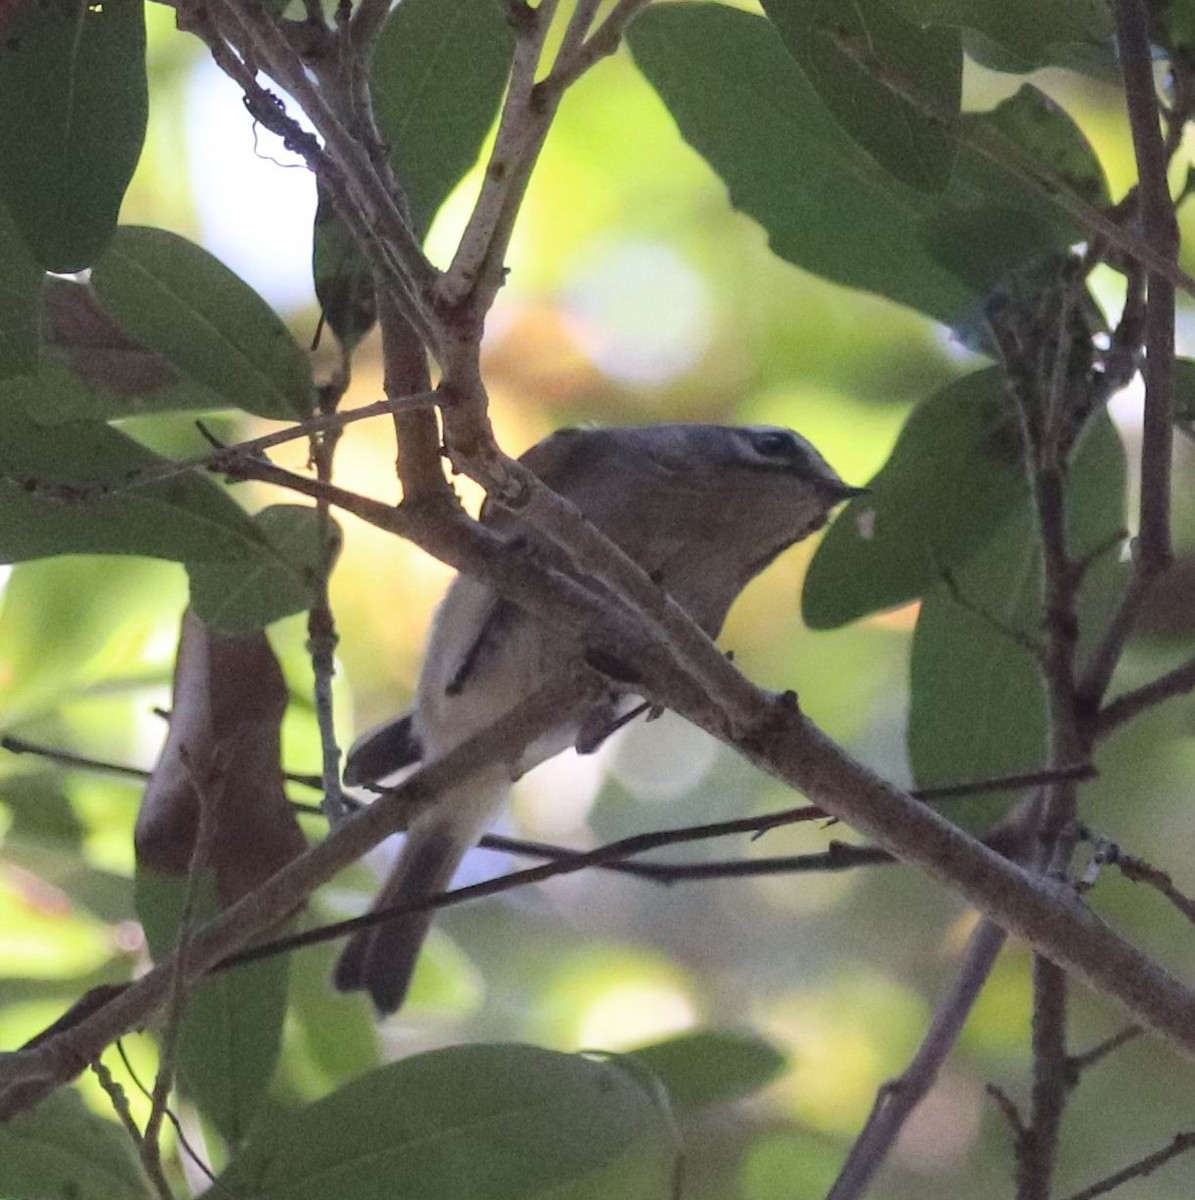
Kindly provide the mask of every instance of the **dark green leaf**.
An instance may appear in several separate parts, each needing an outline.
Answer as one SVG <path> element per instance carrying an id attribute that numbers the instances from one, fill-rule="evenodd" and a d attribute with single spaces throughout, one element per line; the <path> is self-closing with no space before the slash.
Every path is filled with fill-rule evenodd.
<path id="1" fill-rule="evenodd" d="M 1049 63 L 1069 64 L 1066 48 L 1081 47 L 1108 57 L 1112 36 L 1112 20 L 1108 5 L 1102 0 L 1006 0 L 998 4 L 986 0 L 887 0 L 889 6 L 917 25 L 947 26 L 976 31 L 1011 56 L 999 69 L 1026 72 Z"/>
<path id="2" fill-rule="evenodd" d="M 666 1121 L 647 1087 L 618 1065 L 521 1045 L 463 1045 L 411 1057 L 366 1074 L 320 1102 L 278 1117 L 257 1133 L 208 1195 L 213 1199 L 323 1200 L 329 1195 L 384 1196 L 389 1200 L 528 1200 L 538 1197 L 554 1200 L 656 1200 L 668 1194 L 674 1156 Z"/>
<path id="3" fill-rule="evenodd" d="M 0 204 L 0 380 L 10 376 L 28 373 L 36 370 L 38 345 L 38 299 L 44 273 L 27 251 L 6 209 Z"/>
<path id="4" fill-rule="evenodd" d="M 785 1057 L 769 1043 L 755 1035 L 743 1032 L 695 1031 L 633 1051 L 630 1056 L 664 1085 L 671 1103 L 677 1110 L 686 1111 L 738 1099 L 757 1091 L 775 1080 L 786 1068 Z"/>
<path id="5" fill-rule="evenodd" d="M 130 337 L 161 356 L 177 372 L 219 396 L 229 405 L 263 416 L 281 420 L 305 418 L 313 409 L 314 395 L 308 358 L 276 315 L 259 295 L 207 251 L 166 230 L 128 226 L 120 228 L 92 272 L 92 284 L 103 308 Z"/>
<path id="6" fill-rule="evenodd" d="M 262 510 L 252 518 L 265 544 L 253 564 L 192 563 L 189 568 L 192 610 L 210 627 L 225 635 L 243 635 L 265 627 L 273 621 L 312 607 L 316 574 L 322 555 L 322 534 L 320 518 L 314 507 L 295 505 L 275 505 Z M 339 542 L 339 530 L 333 522 L 331 535 Z"/>
<path id="7" fill-rule="evenodd" d="M 407 196 L 414 230 L 422 238 L 447 195 L 476 160 L 494 118 L 507 80 L 513 49 L 513 34 L 502 5 L 494 0 L 406 0 L 392 12 L 382 31 L 372 60 L 371 73 L 379 126 L 390 147 L 392 162 Z"/>
<path id="8" fill-rule="evenodd" d="M 1189 437 L 1195 438 L 1195 360 L 1179 358 L 1175 361 L 1174 382 L 1174 397 L 1175 419 L 1178 428 Z"/>
<path id="9" fill-rule="evenodd" d="M 914 637 L 911 664 L 911 703 L 908 734 L 910 760 L 917 783 L 924 786 L 1036 769 L 1044 763 L 1047 744 L 1047 709 L 1036 657 L 1017 639 L 1040 640 L 1043 628 L 1039 555 L 1033 517 L 1027 500 L 988 544 L 953 573 L 953 585 L 940 584 L 925 595 Z M 1099 550 L 1107 551 L 1124 522 L 1125 460 L 1119 437 L 1107 416 L 1101 413 L 1083 437 L 1067 482 L 1071 556 L 1081 560 Z M 1116 593 L 1105 572 L 1088 576 L 1080 598 L 1081 637 L 1089 643 L 1103 629 Z M 962 824 L 972 828 L 986 826 L 1014 797 L 997 794 L 947 810 Z"/>
<path id="10" fill-rule="evenodd" d="M 104 310 L 90 285 L 48 276 L 43 288 L 41 373 L 46 382 L 53 381 L 54 403 L 37 414 L 41 424 L 84 419 L 97 420 L 185 411 L 211 411 L 228 408 L 228 399 L 182 374 L 161 355 L 137 342 Z"/>
<path id="11" fill-rule="evenodd" d="M 1111 203 L 1107 181 L 1096 154 L 1070 115 L 1036 87 L 1026 84 L 1013 96 L 986 113 L 967 114 L 960 123 L 963 134 L 998 157 L 1007 170 L 967 145 L 958 156 L 955 174 L 942 204 L 926 220 L 920 235 L 940 263 L 983 295 L 1007 280 L 1022 263 L 1062 252 L 1085 236 L 1081 224 L 1048 196 L 1036 191 L 1012 174 L 1038 163 L 1051 177 L 1097 209 Z"/>
<path id="12" fill-rule="evenodd" d="M 34 1108 L 0 1125 L 0 1195 L 10 1200 L 151 1200 L 154 1195 L 139 1164 L 133 1142 L 122 1128 L 91 1113 L 74 1090 L 62 1087 Z"/>
<path id="13" fill-rule="evenodd" d="M 958 32 L 942 27 L 921 27 L 907 21 L 882 0 L 856 0 L 848 5 L 825 6 L 816 0 L 763 0 L 763 7 L 791 53 L 833 115 L 879 165 L 912 187 L 932 191 L 943 189 L 950 177 L 956 145 L 945 124 L 958 115 L 961 96 L 962 54 Z"/>
<path id="14" fill-rule="evenodd" d="M 813 629 L 835 628 L 863 616 L 909 601 L 937 585 L 943 570 L 959 565 L 983 545 L 1022 503 L 1026 494 L 1018 419 L 998 370 L 990 368 L 955 381 L 919 406 L 910 416 L 887 463 L 871 483 L 871 493 L 855 500 L 842 512 L 818 548 L 806 578 L 803 599 L 803 617 Z"/>
<path id="15" fill-rule="evenodd" d="M 675 3 L 646 10 L 629 28 L 629 41 L 636 63 L 660 95 L 684 135 L 726 182 L 732 203 L 762 224 L 777 255 L 833 281 L 879 293 L 950 323 L 975 309 L 980 297 L 933 259 L 918 235 L 933 206 L 929 198 L 879 169 L 834 119 L 766 20 L 716 4 Z"/>
<path id="16" fill-rule="evenodd" d="M 1064 249 L 1084 236 L 1080 226 L 1058 204 L 1052 191 L 1069 179 L 1083 198 L 1106 197 L 1106 185 L 1094 154 L 1068 116 L 1031 87 L 989 113 L 960 117 L 957 128 L 964 140 L 948 188 L 932 195 L 913 189 L 882 169 L 849 137 L 783 47 L 768 21 L 718 5 L 676 3 L 646 11 L 630 28 L 629 39 L 635 59 L 670 110 L 686 140 L 700 152 L 726 183 L 733 204 L 761 222 L 777 255 L 833 281 L 876 292 L 955 326 L 973 324 L 990 289 L 1030 260 Z M 1026 160 L 1043 166 L 1060 181 L 1040 188 L 1027 181 Z M 970 147 L 980 141 L 987 154 Z"/>
<path id="17" fill-rule="evenodd" d="M 190 472 L 143 486 L 124 486 L 140 472 L 165 465 L 163 460 L 118 431 L 102 423 L 81 422 L 46 428 L 30 416 L 54 401 L 43 382 L 33 377 L 19 377 L 0 383 L 0 561 L 12 562 L 61 554 L 92 553 L 143 555 L 177 561 L 231 560 L 257 556 L 264 545 L 257 530 L 239 506 L 216 485 Z"/>
<path id="18" fill-rule="evenodd" d="M 336 213 L 324 186 L 319 184 L 313 235 L 313 273 L 315 290 L 324 319 L 347 353 L 351 351 L 376 323 L 376 298 L 373 272 L 348 230 Z"/>
<path id="19" fill-rule="evenodd" d="M 247 1134 L 265 1096 L 277 1062 L 286 1010 L 288 966 L 286 956 L 276 956 L 255 964 L 214 975 L 188 991 L 178 1046 L 178 1062 L 183 1089 L 231 1145 L 239 1144 Z M 187 887 L 186 876 L 168 876 L 138 866 L 135 889 L 137 911 L 156 961 L 168 956 L 174 946 Z M 199 875 L 193 929 L 218 912 L 214 884 L 209 873 Z"/>
<path id="20" fill-rule="evenodd" d="M 146 126 L 147 106 L 144 17 L 142 0 L 28 0 L 15 6 L 0 40 L 0 193 L 29 249 L 46 270 L 68 273 L 90 266 L 112 236 L 124 193 L 139 157 Z"/>

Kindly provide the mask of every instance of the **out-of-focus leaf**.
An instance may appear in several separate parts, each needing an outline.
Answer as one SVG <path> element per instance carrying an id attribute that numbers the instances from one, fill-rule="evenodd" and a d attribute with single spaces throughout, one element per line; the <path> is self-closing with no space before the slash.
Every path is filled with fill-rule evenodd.
<path id="1" fill-rule="evenodd" d="M 932 191 L 943 189 L 950 177 L 956 144 L 940 120 L 926 117 L 924 108 L 901 96 L 904 91 L 949 120 L 957 116 L 961 98 L 962 52 L 958 33 L 943 26 L 912 25 L 883 0 L 859 0 L 830 8 L 814 0 L 763 0 L 763 7 L 791 53 L 833 115 L 880 166 L 912 187 Z"/>
<path id="2" fill-rule="evenodd" d="M 325 187 L 319 183 L 313 234 L 313 275 L 316 294 L 325 321 L 346 351 L 350 353 L 373 326 L 377 319 L 374 277 L 370 266 L 336 212 Z"/>
<path id="3" fill-rule="evenodd" d="M 92 284 L 102 306 L 128 336 L 160 355 L 175 371 L 221 397 L 229 405 L 278 420 L 301 419 L 313 410 L 314 394 L 308 357 L 262 298 L 211 254 L 183 238 L 161 229 L 129 226 L 121 227 L 92 271 Z"/>
<path id="4" fill-rule="evenodd" d="M 1111 14 L 1106 0 L 1010 0 L 996 5 L 983 0 L 886 0 L 889 6 L 917 25 L 947 26 L 976 31 L 1012 56 L 1001 69 L 1023 72 L 1051 63 L 1066 63 L 1065 47 L 1082 46 L 1107 54 L 1113 31 Z"/>
<path id="5" fill-rule="evenodd" d="M 36 369 L 38 345 L 38 299 L 44 273 L 27 251 L 6 209 L 0 204 L 0 379 L 15 375 L 28 373 Z"/>
<path id="6" fill-rule="evenodd" d="M 112 236 L 124 193 L 140 155 L 147 119 L 144 7 L 140 0 L 62 0 L 56 3 L 21 3 L 8 18 L 0 45 L 0 138 L 0 193 L 29 250 L 45 269 L 66 274 L 90 266 Z"/>
<path id="7" fill-rule="evenodd" d="M 497 112 L 509 72 L 514 40 L 503 6 L 495 0 L 406 0 L 392 11 L 378 40 L 370 68 L 378 120 L 397 174 L 406 193 L 416 235 L 422 237 L 450 191 L 474 163 Z"/>
<path id="8" fill-rule="evenodd" d="M 751 1146 L 744 1160 L 741 1181 L 741 1200 L 790 1200 L 794 1196 L 820 1196 L 829 1191 L 841 1168 L 841 1156 L 834 1142 L 817 1134 L 796 1130 L 786 1130 L 766 1135 Z"/>
<path id="9" fill-rule="evenodd" d="M 365 996 L 337 993 L 328 986 L 340 949 L 334 942 L 309 947 L 291 960 L 289 997 L 293 1031 L 320 1076 L 320 1095 L 377 1065 L 379 1060 L 378 1029 L 373 1007 Z M 323 911 L 303 915 L 302 927 L 313 927 L 332 918 Z M 288 1052 L 280 1068 L 284 1075 L 296 1066 L 295 1044 L 288 1040 Z"/>
<path id="10" fill-rule="evenodd" d="M 923 786 L 1035 769 L 1043 763 L 1047 744 L 1047 711 L 1036 658 L 1009 631 L 1032 642 L 1042 638 L 1041 569 L 1034 520 L 1027 501 L 988 544 L 955 572 L 953 586 L 942 583 L 925 594 L 912 648 L 908 739 L 910 760 L 917 783 Z M 1110 546 L 1125 520 L 1125 457 L 1118 433 L 1103 413 L 1086 432 L 1073 460 L 1068 484 L 1069 541 L 1071 556 L 1078 560 Z M 1088 577 L 1080 598 L 1081 636 L 1090 641 L 1103 629 L 1116 593 L 1103 574 Z M 1002 811 L 1013 796 L 997 793 L 978 803 L 951 806 L 950 815 L 969 828 L 982 827 Z"/>
<path id="11" fill-rule="evenodd" d="M 91 1113 L 74 1090 L 62 1087 L 33 1108 L 0 1125 L 0 1194 L 7 1200 L 150 1200 L 154 1195 L 141 1167 L 133 1143 L 124 1129 Z"/>
<path id="12" fill-rule="evenodd" d="M 705 1030 L 688 1033 L 635 1050 L 629 1055 L 665 1086 L 671 1104 L 681 1112 L 738 1099 L 759 1090 L 776 1079 L 786 1068 L 785 1057 L 769 1043 L 751 1033 Z"/>
<path id="13" fill-rule="evenodd" d="M 75 555 L 17 566 L 8 579 L 0 608 L 0 721 L 8 729 L 41 708 L 78 695 L 96 656 L 100 654 L 129 606 L 144 603 L 150 590 L 160 586 L 163 565 L 140 558 L 97 558 Z"/>
<path id="14" fill-rule="evenodd" d="M 298 1111 L 282 1115 L 256 1133 L 209 1194 L 215 1200 L 262 1198 L 317 1200 L 330 1194 L 385 1196 L 390 1200 L 533 1200 L 595 1200 L 616 1195 L 621 1200 L 656 1200 L 669 1194 L 674 1153 L 665 1119 L 650 1092 L 630 1071 L 613 1064 L 521 1045 L 462 1045 L 411 1057 L 364 1075 L 327 1098 Z"/>
<path id="15" fill-rule="evenodd" d="M 0 561 L 12 562 L 70 553 L 141 554 L 175 561 L 242 560 L 258 555 L 265 546 L 254 525 L 234 500 L 213 483 L 191 472 L 142 486 L 124 486 L 141 472 L 163 465 L 165 461 L 119 431 L 99 422 L 76 422 L 47 429 L 37 421 L 36 414 L 56 401 L 46 382 L 24 375 L 0 383 Z"/>
<path id="16" fill-rule="evenodd" d="M 193 612 L 212 629 L 226 635 L 246 635 L 288 615 L 310 608 L 313 602 L 316 576 L 322 553 L 322 526 L 315 507 L 295 505 L 272 505 L 252 517 L 266 546 L 253 564 L 194 563 L 188 567 Z M 333 523 L 330 532 L 339 545 L 339 528 Z"/>
<path id="17" fill-rule="evenodd" d="M 951 324 L 978 305 L 980 297 L 938 263 L 920 241 L 919 231 L 932 209 L 931 199 L 881 170 L 835 120 L 765 19 L 716 4 L 675 3 L 646 10 L 632 25 L 627 36 L 635 61 L 667 106 L 686 140 L 700 152 L 726 184 L 733 204 L 763 225 L 775 253 L 833 281 L 879 293 Z"/>
<path id="18" fill-rule="evenodd" d="M 137 907 L 155 958 L 162 959 L 176 943 L 190 871 L 196 872 L 197 923 L 234 902 L 299 854 L 306 844 L 284 792 L 280 758 L 280 727 L 288 696 L 281 672 L 263 634 L 240 639 L 217 636 L 190 613 L 184 619 L 175 676 L 169 737 L 148 785 L 136 823 Z M 180 1070 L 187 1091 L 230 1143 L 236 1144 L 247 1134 L 271 1079 L 280 1048 L 287 993 L 286 959 L 276 958 L 207 979 L 189 993 L 180 1036 Z"/>
<path id="19" fill-rule="evenodd" d="M 885 466 L 870 484 L 871 492 L 850 502 L 821 543 L 805 578 L 803 617 L 813 629 L 835 628 L 867 614 L 907 602 L 937 585 L 944 570 L 958 566 L 979 549 L 1023 502 L 1026 494 L 1018 418 L 999 371 L 991 368 L 953 382 L 918 407 L 909 418 Z"/>

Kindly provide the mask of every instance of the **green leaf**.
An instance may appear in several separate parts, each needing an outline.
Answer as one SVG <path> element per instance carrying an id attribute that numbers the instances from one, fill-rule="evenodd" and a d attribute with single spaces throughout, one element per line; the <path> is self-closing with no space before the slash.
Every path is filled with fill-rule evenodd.
<path id="1" fill-rule="evenodd" d="M 373 327 L 377 317 L 375 288 L 373 271 L 353 239 L 349 230 L 336 213 L 323 184 L 317 180 L 318 200 L 313 232 L 313 275 L 316 294 L 324 320 L 347 352 L 351 352 Z"/>
<path id="2" fill-rule="evenodd" d="M 917 25 L 947 26 L 975 31 L 1013 57 L 998 68 L 1023 73 L 1051 63 L 1066 65 L 1070 60 L 1064 48 L 1080 46 L 1108 58 L 1113 32 L 1113 24 L 1108 4 L 1101 0 L 1005 0 L 995 5 L 988 0 L 886 0 L 889 6 Z"/>
<path id="3" fill-rule="evenodd" d="M 103 308 L 90 285 L 48 276 L 43 287 L 40 375 L 53 387 L 53 403 L 37 412 L 40 424 L 86 419 L 97 420 L 188 411 L 227 410 L 229 400 L 181 373 L 166 358 L 135 340 Z"/>
<path id="4" fill-rule="evenodd" d="M 91 553 L 146 555 L 174 561 L 234 560 L 257 556 L 265 544 L 242 508 L 215 484 L 191 472 L 138 487 L 129 483 L 138 473 L 165 465 L 165 461 L 125 435 L 99 422 L 77 422 L 47 429 L 29 415 L 54 402 L 41 379 L 22 376 L 0 383 L 0 561 L 13 562 L 62 554 Z"/>
<path id="5" fill-rule="evenodd" d="M 91 1113 L 71 1088 L 58 1089 L 34 1108 L 0 1124 L 0 1194 L 9 1200 L 148 1200 L 154 1195 L 139 1164 L 134 1145 L 124 1129 Z"/>
<path id="6" fill-rule="evenodd" d="M 631 1052 L 630 1057 L 659 1080 L 666 1088 L 670 1102 L 677 1110 L 686 1111 L 735 1100 L 757 1091 L 775 1080 L 787 1067 L 785 1057 L 769 1043 L 751 1033 L 703 1030 L 684 1034 Z"/>
<path id="7" fill-rule="evenodd" d="M 279 318 L 256 292 L 205 250 L 171 232 L 145 227 L 123 226 L 92 271 L 92 284 L 104 309 L 134 339 L 157 354 L 182 375 L 221 397 L 228 405 L 277 420 L 301 419 L 313 411 L 314 393 L 308 359 Z"/>
<path id="8" fill-rule="evenodd" d="M 917 407 L 907 421 L 889 459 L 870 485 L 871 493 L 856 499 L 842 512 L 818 548 L 804 582 L 803 607 L 804 620 L 814 629 L 836 628 L 862 616 L 912 600 L 938 584 L 943 570 L 958 566 L 981 547 L 1023 502 L 1026 494 L 1018 417 L 997 369 L 988 369 L 957 380 Z"/>
<path id="9" fill-rule="evenodd" d="M 788 54 L 768 21 L 719 5 L 676 3 L 648 10 L 633 23 L 628 36 L 636 62 L 668 106 L 685 139 L 702 154 L 727 185 L 732 203 L 764 226 L 774 251 L 787 260 L 836 282 L 876 292 L 952 325 L 972 325 L 990 291 L 1030 260 L 1065 249 L 1084 235 L 1078 223 L 1059 205 L 1053 193 L 1069 181 L 1081 197 L 1101 202 L 1108 192 L 1098 161 L 1070 118 L 1036 89 L 1028 88 L 989 113 L 966 115 L 954 127 L 962 140 L 948 187 L 933 195 L 909 187 L 877 165 L 847 133 Z M 1058 178 L 1042 189 L 1025 182 L 1027 157 Z"/>
<path id="10" fill-rule="evenodd" d="M 1054 180 L 1099 210 L 1111 203 L 1108 184 L 1097 155 L 1068 113 L 1037 88 L 1028 84 L 988 112 L 964 115 L 959 126 L 967 141 L 957 158 L 955 175 L 941 205 L 926 218 L 920 234 L 929 250 L 946 269 L 984 296 L 1030 260 L 1061 253 L 1085 236 L 1082 225 L 1048 195 L 1040 194 L 1011 173 L 1040 163 Z M 986 148 L 1005 169 L 972 147 Z"/>
<path id="11" fill-rule="evenodd" d="M 36 370 L 38 354 L 38 301 L 44 273 L 27 251 L 6 209 L 0 204 L 0 380 Z"/>
<path id="12" fill-rule="evenodd" d="M 406 193 L 416 235 L 424 236 L 436 212 L 465 172 L 472 167 L 496 115 L 510 68 L 515 36 L 501 4 L 491 0 L 406 0 L 390 14 L 378 40 L 370 69 L 377 116 L 398 177 Z"/>
<path id="13" fill-rule="evenodd" d="M 908 738 L 910 761 L 917 784 L 924 786 L 1037 769 L 1045 762 L 1048 731 L 1046 703 L 1038 665 L 1033 655 L 1007 631 L 1036 642 L 1042 637 L 1041 568 L 1034 519 L 1027 500 L 987 545 L 954 573 L 954 587 L 940 584 L 925 595 L 912 646 Z M 1084 435 L 1071 466 L 1067 488 L 1070 554 L 1078 560 L 1109 547 L 1125 521 L 1125 457 L 1120 439 L 1107 415 L 1101 413 Z M 1080 596 L 1080 638 L 1090 643 L 1103 628 L 1117 592 L 1104 576 L 1089 573 Z M 1006 793 L 948 808 L 951 817 L 970 828 L 987 826 L 1016 796 Z"/>
<path id="14" fill-rule="evenodd" d="M 278 955 L 251 965 L 215 974 L 188 991 L 178 1044 L 178 1064 L 183 1089 L 231 1146 L 239 1145 L 251 1128 L 272 1079 L 280 1050 L 287 1003 L 288 959 Z M 135 904 L 155 961 L 168 956 L 175 944 L 187 886 L 186 876 L 169 876 L 138 866 L 135 885 Z M 197 882 L 192 931 L 219 911 L 212 874 L 202 871 Z"/>
<path id="15" fill-rule="evenodd" d="M 90 266 L 112 236 L 123 196 L 140 155 L 147 119 L 144 13 L 141 0 L 59 0 L 51 4 L 31 1 L 14 5 L 0 40 L 0 157 L 0 192 L 29 250 L 45 269 L 66 274 Z"/>
<path id="16" fill-rule="evenodd" d="M 817 0 L 763 0 L 764 11 L 776 26 L 788 50 L 843 128 L 886 170 L 913 188 L 931 191 L 943 189 L 951 176 L 956 144 L 940 118 L 951 120 L 959 113 L 962 76 L 962 52 L 958 32 L 942 27 L 921 27 L 907 21 L 882 0 L 855 0 L 849 5 L 824 6 Z"/>
<path id="17" fill-rule="evenodd" d="M 934 211 L 931 199 L 883 171 L 843 130 L 786 50 L 770 24 L 762 18 L 715 4 L 675 3 L 648 9 L 631 25 L 628 38 L 635 61 L 665 103 L 687 141 L 702 154 L 727 185 L 732 203 L 764 226 L 773 250 L 785 259 L 836 282 L 876 292 L 951 324 L 976 309 L 981 297 L 937 262 L 919 239 L 924 220 Z"/>
<path id="18" fill-rule="evenodd" d="M 17 565 L 7 580 L 0 609 L 0 722 L 8 728 L 79 696 L 96 677 L 96 661 L 122 625 L 127 631 L 130 615 L 163 595 L 163 573 L 173 569 L 147 559 L 70 556 Z"/>
<path id="19" fill-rule="evenodd" d="M 1175 360 L 1174 373 L 1174 399 L 1175 421 L 1179 430 L 1195 440 L 1195 360 L 1180 358 Z"/>
<path id="20" fill-rule="evenodd" d="M 225 635 L 244 635 L 264 627 L 274 621 L 311 607 L 322 550 L 322 526 L 315 507 L 296 505 L 275 505 L 262 510 L 251 518 L 262 536 L 264 548 L 252 564 L 192 563 L 188 568 L 192 609 L 206 625 Z M 330 529 L 337 547 L 341 536 L 334 522 Z"/>
<path id="21" fill-rule="evenodd" d="M 533 1200 L 592 1200 L 616 1196 L 621 1200 L 657 1200 L 668 1193 L 674 1159 L 667 1123 L 649 1090 L 618 1065 L 521 1045 L 462 1045 L 411 1057 L 368 1073 L 316 1104 L 279 1116 L 257 1132 L 208 1195 L 214 1200 L 265 1198 L 278 1200 L 324 1200 L 328 1195 L 385 1196 L 389 1200 Z"/>

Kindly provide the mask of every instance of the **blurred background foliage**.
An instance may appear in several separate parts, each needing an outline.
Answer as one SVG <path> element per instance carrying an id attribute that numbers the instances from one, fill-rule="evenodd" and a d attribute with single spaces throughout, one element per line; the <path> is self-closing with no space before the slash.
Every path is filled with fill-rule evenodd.
<path id="1" fill-rule="evenodd" d="M 595 871 L 451 911 L 438 920 L 407 1008 L 376 1029 L 363 1002 L 331 993 L 327 947 L 295 954 L 287 1044 L 273 1092 L 277 1103 L 319 1097 L 378 1059 L 463 1040 L 525 1040 L 560 1049 L 621 1050 L 695 1025 L 754 1026 L 786 1054 L 791 1067 L 763 1097 L 687 1130 L 690 1194 L 763 1200 L 816 1194 L 828 1184 L 883 1081 L 903 1066 L 954 969 L 974 917 L 938 886 L 898 866 L 849 873 L 657 886 Z M 490 319 L 485 366 L 500 441 L 514 453 L 565 424 L 675 420 L 778 423 L 803 431 L 850 482 L 865 483 L 883 463 L 910 408 L 979 361 L 925 317 L 811 277 L 773 257 L 758 226 L 730 209 L 723 186 L 681 139 L 659 100 L 622 52 L 569 93 L 535 176 L 510 257 L 510 278 Z M 146 769 L 157 755 L 186 580 L 182 567 L 153 560 L 76 557 L 26 563 L 7 575 L 0 612 L 0 724 L 7 734 Z M 126 978 L 147 954 L 130 903 L 138 781 L 7 755 L 0 758 L 0 1045 L 17 1046 L 94 983 Z M 162 8 L 150 6 L 151 117 L 147 145 L 121 219 L 173 229 L 204 244 L 270 299 L 305 343 L 319 322 L 309 272 L 313 179 L 246 116 L 237 93 Z M 591 758 L 561 757 L 525 778 L 503 830 L 581 848 L 638 831 L 786 807 L 793 798 L 677 718 L 629 728 Z M 904 783 L 910 607 L 816 635 L 799 622 L 801 580 L 813 548 L 807 542 L 779 560 L 734 609 L 721 642 L 761 685 L 798 690 L 804 710 L 881 774 Z M 875 1194 L 888 1200 L 954 1198 L 964 1177 L 971 1200 L 1010 1194 L 1010 1131 L 983 1089 L 990 1081 L 1021 1097 L 1027 1085 L 1028 955 L 1016 945 L 1006 952 L 934 1094 L 913 1121 Z M 344 516 L 345 546 L 332 589 L 341 634 L 338 715 L 344 740 L 404 707 L 411 694 L 429 619 L 449 572 L 417 551 Z M 1093 826 L 1174 872 L 1178 887 L 1195 892 L 1191 845 L 1192 702 L 1176 700 L 1104 744 L 1085 808 Z M 1067 1118 L 1060 1177 L 1064 1190 L 1101 1176 L 1195 1122 L 1190 1069 L 1144 1038 L 1086 1076 Z M 1056 70 L 1031 77 L 1075 117 L 1098 152 L 1118 199 L 1135 174 L 1121 96 L 1115 88 Z M 303 619 L 290 618 L 270 630 L 293 696 L 283 735 L 288 770 L 319 770 Z M 1099 890 L 1100 909 L 1178 969 L 1195 967 L 1190 933 L 1152 896 L 1110 879 Z M 350 428 L 337 454 L 337 481 L 389 500 L 396 495 L 390 425 L 384 419 Z M 1142 679 L 1190 648 L 1195 622 L 1179 605 L 1133 648 L 1125 676 Z M 318 895 L 307 920 L 338 919 L 362 911 L 389 846 Z M 687 846 L 680 857 L 802 853 L 850 831 L 799 826 L 744 845 Z M 183 455 L 204 449 L 189 417 L 124 422 L 157 450 Z M 474 171 L 442 209 L 429 234 L 433 258 L 447 257 L 477 184 Z M 1175 487 L 1179 545 L 1195 547 L 1192 456 L 1182 442 Z M 1022 81 L 967 65 L 965 107 L 989 108 Z M 357 353 L 350 404 L 381 396 L 379 349 L 372 338 Z M 1118 1028 L 1118 1013 L 1080 993 L 1074 1035 L 1095 1041 Z M 1134 1198 L 1171 1197 L 1190 1164 L 1133 1184 Z M 1137 436 L 1138 396 L 1117 398 L 1113 413 L 1131 450 Z M 512 859 L 479 850 L 465 864 L 472 879 L 509 869 Z M 141 1036 L 125 1043 L 135 1069 L 152 1077 L 154 1046 Z M 221 437 L 249 436 L 271 424 L 216 420 Z M 265 488 L 239 490 L 253 509 L 280 498 Z M 1179 352 L 1192 349 L 1190 309 L 1180 313 Z M 1116 307 L 1116 278 L 1106 275 L 1101 298 Z M 102 1109 L 107 1103 L 87 1078 L 82 1089 Z"/>

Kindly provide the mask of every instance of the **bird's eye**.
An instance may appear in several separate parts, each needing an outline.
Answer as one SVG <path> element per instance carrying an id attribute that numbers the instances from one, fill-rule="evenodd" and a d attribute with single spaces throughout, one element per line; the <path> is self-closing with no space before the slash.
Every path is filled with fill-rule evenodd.
<path id="1" fill-rule="evenodd" d="M 768 431 L 755 434 L 752 440 L 753 448 L 760 454 L 766 457 L 777 458 L 786 458 L 791 456 L 795 448 L 795 439 L 791 434 L 781 431 Z"/>

